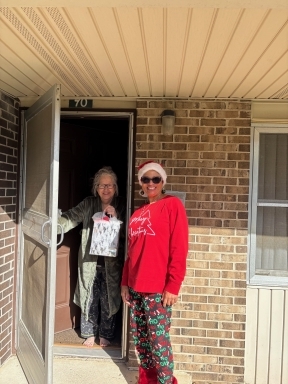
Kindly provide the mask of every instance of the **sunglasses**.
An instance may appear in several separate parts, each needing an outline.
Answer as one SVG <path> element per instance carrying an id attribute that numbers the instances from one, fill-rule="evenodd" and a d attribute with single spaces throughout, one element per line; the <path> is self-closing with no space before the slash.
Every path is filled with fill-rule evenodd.
<path id="1" fill-rule="evenodd" d="M 145 177 L 141 177 L 141 182 L 145 184 L 151 183 L 149 182 L 152 181 L 152 183 L 157 184 L 159 184 L 162 180 L 162 178 L 160 177 L 155 177 L 151 178 L 147 177 L 143 176 Z"/>

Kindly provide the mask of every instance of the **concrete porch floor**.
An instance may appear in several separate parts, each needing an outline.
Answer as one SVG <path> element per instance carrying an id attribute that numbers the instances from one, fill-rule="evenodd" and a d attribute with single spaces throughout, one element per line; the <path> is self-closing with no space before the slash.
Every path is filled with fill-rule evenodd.
<path id="1" fill-rule="evenodd" d="M 76 358 L 60 358 L 56 357 L 54 360 L 54 371 L 53 384 L 122 384 L 137 384 L 138 378 L 138 374 L 137 370 L 129 370 L 124 362 L 116 362 L 112 360 Z M 26 384 L 28 383 L 16 356 L 11 356 L 0 368 L 0 384 Z M 183 372 L 177 371 L 174 373 L 178 380 L 179 384 L 191 384 L 191 376 Z"/>

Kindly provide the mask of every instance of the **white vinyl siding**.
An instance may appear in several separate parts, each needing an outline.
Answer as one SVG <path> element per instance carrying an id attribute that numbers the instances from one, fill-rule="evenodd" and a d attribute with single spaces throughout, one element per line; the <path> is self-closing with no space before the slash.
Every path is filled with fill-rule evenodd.
<path id="1" fill-rule="evenodd" d="M 247 287 L 246 300 L 247 304 L 246 325 L 245 352 L 245 373 L 244 380 L 245 384 L 258 384 L 262 383 L 269 384 L 288 384 L 288 325 L 287 321 L 288 315 L 288 289 L 270 288 Z"/>

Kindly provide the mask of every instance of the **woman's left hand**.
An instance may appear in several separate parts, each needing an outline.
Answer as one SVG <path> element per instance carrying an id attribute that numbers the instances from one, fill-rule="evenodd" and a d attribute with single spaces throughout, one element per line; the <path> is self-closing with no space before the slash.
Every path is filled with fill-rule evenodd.
<path id="1" fill-rule="evenodd" d="M 104 209 L 105 214 L 110 215 L 110 217 L 116 217 L 117 219 L 117 214 L 115 208 L 113 206 L 109 205 Z"/>
<path id="2" fill-rule="evenodd" d="M 178 295 L 175 295 L 166 291 L 164 291 L 162 295 L 162 301 L 163 307 L 170 306 L 171 306 L 176 303 L 178 299 Z"/>

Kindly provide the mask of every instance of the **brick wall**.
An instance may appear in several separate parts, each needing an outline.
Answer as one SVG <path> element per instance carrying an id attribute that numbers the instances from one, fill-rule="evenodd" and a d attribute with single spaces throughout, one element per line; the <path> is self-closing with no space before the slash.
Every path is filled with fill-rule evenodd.
<path id="1" fill-rule="evenodd" d="M 191 374 L 193 384 L 208 383 L 236 383 L 243 382 L 246 278 L 248 198 L 250 135 L 250 103 L 240 101 L 224 100 L 163 101 L 151 100 L 139 100 L 137 104 L 136 165 L 149 159 L 159 160 L 164 166 L 168 175 L 168 183 L 164 188 L 186 192 L 186 208 L 189 221 L 190 242 L 187 273 L 180 295 L 180 300 L 174 307 L 171 333 L 174 353 L 176 370 L 183 370 Z M 161 131 L 161 112 L 165 109 L 173 109 L 176 113 L 175 133 L 171 136 L 162 136 Z M 130 365 L 137 365 L 132 341 L 130 347 Z M 135 191 L 136 207 L 142 201 L 138 194 L 139 187 L 135 177 Z"/>
<path id="2" fill-rule="evenodd" d="M 18 150 L 18 119 L 19 105 L 18 101 L 13 99 L 5 94 L 0 92 L 0 207 L 0 305 L 0 366 L 12 354 L 12 335 L 14 304 L 13 300 L 14 290 L 15 247 L 16 223 L 16 201 Z"/>

